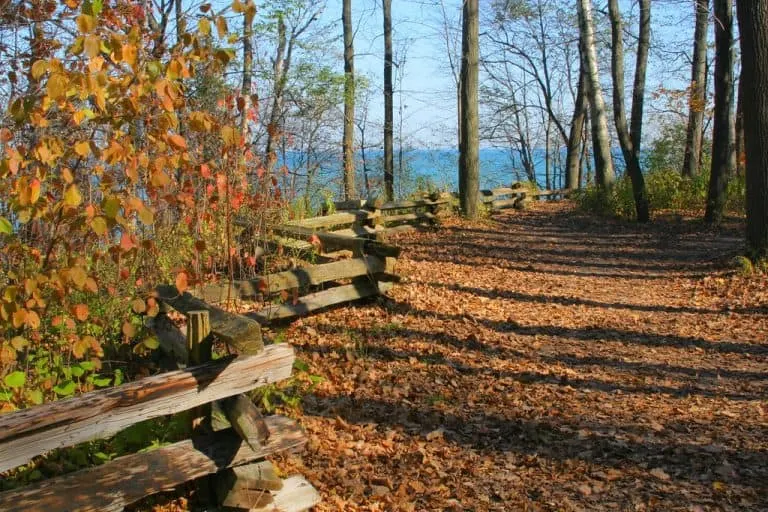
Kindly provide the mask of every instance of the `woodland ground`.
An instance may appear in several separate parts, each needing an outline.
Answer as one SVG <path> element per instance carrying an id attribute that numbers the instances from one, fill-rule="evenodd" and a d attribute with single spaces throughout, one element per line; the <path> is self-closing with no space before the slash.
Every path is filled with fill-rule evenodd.
<path id="1" fill-rule="evenodd" d="M 695 221 L 676 217 L 643 226 L 579 215 L 567 204 L 539 203 L 527 212 L 510 212 L 480 223 L 450 221 L 436 231 L 402 235 L 397 242 L 405 249 L 397 270 L 408 279 L 377 302 L 332 310 L 291 324 L 286 335 L 313 372 L 326 380 L 307 397 L 298 416 L 311 440 L 302 455 L 277 460 L 283 470 L 303 472 L 321 492 L 324 501 L 317 510 L 656 510 L 661 511 L 768 510 L 768 335 L 768 294 L 765 276 L 740 277 L 729 262 L 741 250 L 742 230 L 737 220 L 714 232 Z"/>

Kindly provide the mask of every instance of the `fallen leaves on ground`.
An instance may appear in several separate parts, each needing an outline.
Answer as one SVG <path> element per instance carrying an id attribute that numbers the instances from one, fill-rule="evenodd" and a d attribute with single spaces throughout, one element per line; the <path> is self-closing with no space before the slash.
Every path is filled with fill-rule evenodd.
<path id="1" fill-rule="evenodd" d="M 405 234 L 396 242 L 405 249 L 396 269 L 407 278 L 385 298 L 372 303 L 335 309 L 292 323 L 286 336 L 323 382 L 305 400 L 299 418 L 310 438 L 306 452 L 280 459 L 282 471 L 303 473 L 319 489 L 324 500 L 317 510 L 542 510 L 608 510 L 719 511 L 768 509 L 768 453 L 766 449 L 768 365 L 766 277 L 741 277 L 730 271 L 728 262 L 741 250 L 742 237 L 738 220 L 714 232 L 691 220 L 638 225 L 580 216 L 566 204 L 538 203 L 530 211 L 509 213 L 481 223 L 449 221 L 437 231 Z"/>

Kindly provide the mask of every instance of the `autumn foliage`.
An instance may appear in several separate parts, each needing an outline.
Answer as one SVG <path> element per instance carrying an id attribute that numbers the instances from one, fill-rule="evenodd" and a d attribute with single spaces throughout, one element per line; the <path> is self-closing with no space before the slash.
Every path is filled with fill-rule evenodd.
<path id="1" fill-rule="evenodd" d="M 140 353 L 157 346 L 157 341 L 146 335 L 140 315 L 154 315 L 159 307 L 150 290 L 158 282 L 174 282 L 182 290 L 205 278 L 214 264 L 231 268 L 234 257 L 249 256 L 233 243 L 233 216 L 244 207 L 260 212 L 280 199 L 256 157 L 245 147 L 249 124 L 258 114 L 221 78 L 236 53 L 225 19 L 206 5 L 199 10 L 196 27 L 182 27 L 178 41 L 163 40 L 148 25 L 142 3 L 67 0 L 20 8 L 14 13 L 16 23 L 28 22 L 34 29 L 22 57 L 9 58 L 11 93 L 0 135 L 0 279 L 0 407 L 6 410 L 113 383 L 120 378 L 119 368 L 101 368 L 105 349 Z M 73 36 L 65 42 L 52 39 L 47 31 L 63 24 Z M 255 5 L 236 1 L 228 8 L 238 13 L 255 12 Z"/>

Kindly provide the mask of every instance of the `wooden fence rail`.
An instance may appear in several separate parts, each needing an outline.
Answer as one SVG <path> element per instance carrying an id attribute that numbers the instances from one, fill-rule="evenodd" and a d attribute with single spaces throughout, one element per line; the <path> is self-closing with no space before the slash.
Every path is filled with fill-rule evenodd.
<path id="1" fill-rule="evenodd" d="M 263 347 L 259 322 L 212 307 L 187 293 L 179 294 L 175 287 L 158 287 L 159 298 L 188 316 L 186 355 L 177 359 L 188 361 L 191 367 L 145 378 L 109 389 L 96 391 L 0 416 L 0 472 L 10 470 L 54 449 L 108 437 L 138 422 L 191 410 L 192 438 L 151 451 L 123 456 L 100 466 L 53 478 L 21 488 L 0 493 L 0 511 L 74 511 L 119 510 L 149 495 L 172 489 L 188 481 L 215 474 L 217 500 L 223 506 L 251 510 L 293 512 L 307 509 L 318 501 L 319 496 L 312 486 L 299 477 L 281 480 L 264 457 L 272 453 L 297 449 L 305 443 L 304 433 L 292 420 L 276 416 L 262 418 L 258 409 L 244 393 L 290 377 L 295 357 L 292 347 L 282 344 Z M 212 335 L 236 349 L 242 354 L 210 361 Z M 211 404 L 225 414 L 215 419 L 211 414 Z"/>

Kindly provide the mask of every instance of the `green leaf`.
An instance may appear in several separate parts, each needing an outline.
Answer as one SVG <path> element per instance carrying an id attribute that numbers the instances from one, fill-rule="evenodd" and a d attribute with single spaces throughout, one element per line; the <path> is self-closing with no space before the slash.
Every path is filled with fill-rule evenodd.
<path id="1" fill-rule="evenodd" d="M 10 392 L 4 391 L 0 391 L 0 402 L 6 402 L 10 401 L 13 396 L 14 395 Z"/>
<path id="2" fill-rule="evenodd" d="M 70 380 L 63 383 L 59 385 L 53 387 L 54 392 L 58 395 L 64 397 L 73 395 L 76 389 L 76 384 Z"/>
<path id="3" fill-rule="evenodd" d="M 98 16 L 102 11 L 103 7 L 103 1 L 101 0 L 91 0 L 92 7 L 92 11 L 94 16 Z"/>
<path id="4" fill-rule="evenodd" d="M 85 371 L 82 367 L 78 366 L 73 366 L 71 370 L 71 372 L 72 376 L 77 377 L 81 377 L 85 372 Z"/>
<path id="5" fill-rule="evenodd" d="M 114 385 L 117 386 L 121 385 L 123 382 L 123 374 L 122 370 L 118 369 L 115 370 L 114 381 Z"/>
<path id="6" fill-rule="evenodd" d="M 159 341 L 156 337 L 152 336 L 154 337 L 149 337 L 143 341 L 143 345 L 149 349 L 152 350 L 157 349 L 160 345 Z"/>
<path id="7" fill-rule="evenodd" d="M 308 372 L 309 370 L 309 365 L 304 361 L 298 358 L 295 360 L 293 365 L 296 370 L 304 372 Z"/>
<path id="8" fill-rule="evenodd" d="M 112 454 L 106 454 L 102 452 L 96 452 L 95 454 L 94 452 L 94 457 L 98 460 L 103 462 L 107 462 L 111 460 L 112 459 L 114 455 Z"/>
<path id="9" fill-rule="evenodd" d="M 10 222 L 4 217 L 0 216 L 0 233 L 6 234 L 7 235 L 11 235 L 13 232 L 13 228 Z"/>
<path id="10" fill-rule="evenodd" d="M 108 377 L 95 377 L 92 382 L 93 382 L 94 386 L 99 387 L 106 387 L 110 386 L 112 379 Z"/>
<path id="11" fill-rule="evenodd" d="M 26 398 L 34 405 L 39 405 L 43 403 L 43 394 L 41 390 L 36 389 L 34 390 L 28 390 L 25 394 Z"/>
<path id="12" fill-rule="evenodd" d="M 93 362 L 89 361 L 83 361 L 79 363 L 79 366 L 86 371 L 90 371 L 94 369 L 95 366 Z"/>
<path id="13" fill-rule="evenodd" d="M 9 387 L 14 389 L 23 387 L 25 383 L 26 379 L 26 374 L 21 371 L 16 371 L 7 375 L 4 380 L 5 384 Z"/>

